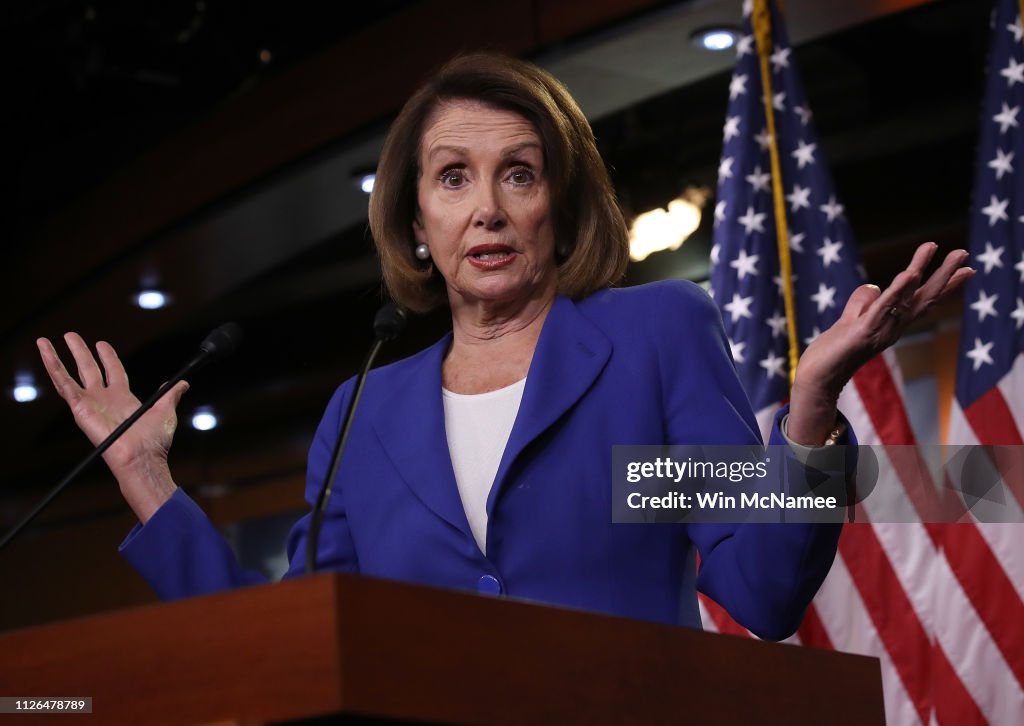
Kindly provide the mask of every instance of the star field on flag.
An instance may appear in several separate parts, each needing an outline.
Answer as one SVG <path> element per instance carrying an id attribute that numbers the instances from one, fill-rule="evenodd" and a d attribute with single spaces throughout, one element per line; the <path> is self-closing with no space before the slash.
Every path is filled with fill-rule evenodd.
<path id="1" fill-rule="evenodd" d="M 771 165 L 760 68 L 749 17 L 746 18 L 732 82 L 718 185 L 711 279 L 712 294 L 722 313 L 740 374 L 755 411 L 788 398 L 788 344 L 771 183 Z M 849 294 L 862 282 L 856 268 L 853 236 L 815 136 L 810 109 L 796 73 L 784 27 L 773 18 L 772 95 L 783 175 L 795 296 L 798 339 L 803 347 L 835 322 Z"/>
<path id="2" fill-rule="evenodd" d="M 965 289 L 966 308 L 962 326 L 956 393 L 959 406 L 965 411 L 1009 373 L 1016 359 L 1024 350 L 1024 177 L 1020 169 L 1024 161 L 1024 130 L 1021 126 L 1021 108 L 1024 104 L 1024 44 L 1021 40 L 1020 18 L 1017 2 L 1001 2 L 996 12 L 990 68 L 994 71 L 988 76 L 970 225 L 970 264 L 978 270 Z"/>

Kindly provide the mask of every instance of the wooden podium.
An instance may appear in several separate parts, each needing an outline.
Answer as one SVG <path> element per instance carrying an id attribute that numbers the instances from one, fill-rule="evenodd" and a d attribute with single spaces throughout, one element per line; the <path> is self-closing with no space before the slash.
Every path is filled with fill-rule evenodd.
<path id="1" fill-rule="evenodd" d="M 15 716 L 16 722 L 151 724 L 158 723 L 266 723 L 324 717 L 452 723 L 782 723 L 884 724 L 880 669 L 877 659 L 721 635 L 503 599 L 440 590 L 349 575 L 323 575 L 0 633 L 0 697 L 93 697 L 93 715 Z"/>

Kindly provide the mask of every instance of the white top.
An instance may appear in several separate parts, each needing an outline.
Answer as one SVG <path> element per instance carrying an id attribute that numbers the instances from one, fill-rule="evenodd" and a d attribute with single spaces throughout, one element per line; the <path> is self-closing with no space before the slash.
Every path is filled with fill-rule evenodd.
<path id="1" fill-rule="evenodd" d="M 472 533 L 481 551 L 486 554 L 487 511 L 486 502 L 519 409 L 526 382 L 525 378 L 509 386 L 493 391 L 480 394 L 458 394 L 442 388 L 446 432 L 449 451 L 460 496 Z"/>

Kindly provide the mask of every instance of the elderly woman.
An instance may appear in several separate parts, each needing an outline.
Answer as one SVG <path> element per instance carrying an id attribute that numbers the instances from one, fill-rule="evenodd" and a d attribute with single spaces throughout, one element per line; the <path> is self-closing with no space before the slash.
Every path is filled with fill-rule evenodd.
<path id="1" fill-rule="evenodd" d="M 695 589 L 705 592 L 755 633 L 780 639 L 794 630 L 832 562 L 841 525 L 613 525 L 610 448 L 616 444 L 706 443 L 747 444 L 760 440 L 754 416 L 736 375 L 717 310 L 700 287 L 679 281 L 613 290 L 627 263 L 627 231 L 590 127 L 562 84 L 536 66 L 500 55 L 461 56 L 441 69 L 406 105 L 388 134 L 370 207 L 370 220 L 388 290 L 396 301 L 417 312 L 448 304 L 453 331 L 420 354 L 370 373 L 338 475 L 317 551 L 320 567 L 452 588 L 471 589 L 699 628 Z M 172 480 L 167 464 L 181 384 L 104 455 L 139 521 L 121 550 L 164 599 L 261 581 L 257 574 L 243 571 L 208 519 Z M 836 409 L 837 395 L 859 364 L 893 342 L 907 323 L 970 275 L 963 250 L 952 253 L 926 283 L 919 284 L 936 247 L 924 244 L 886 292 L 866 285 L 853 294 L 839 322 L 807 349 L 797 371 L 790 407 L 777 418 L 772 441 L 811 448 L 845 436 Z M 90 438 L 97 443 L 137 405 L 117 356 L 107 343 L 96 344 L 108 383 L 81 337 L 66 335 L 82 384 L 69 377 L 48 340 L 39 349 L 55 385 Z M 314 502 L 353 386 L 349 380 L 333 395 L 309 453 L 307 499 Z M 287 542 L 292 576 L 303 571 L 309 516 L 297 522 Z M 694 548 L 703 558 L 699 576 L 693 565 Z"/>

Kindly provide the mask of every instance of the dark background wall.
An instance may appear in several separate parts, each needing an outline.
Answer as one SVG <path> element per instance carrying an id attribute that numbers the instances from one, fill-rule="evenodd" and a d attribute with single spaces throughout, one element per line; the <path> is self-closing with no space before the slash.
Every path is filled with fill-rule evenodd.
<path id="1" fill-rule="evenodd" d="M 275 539 L 302 507 L 305 449 L 333 387 L 353 373 L 370 339 L 369 323 L 382 295 L 356 174 L 374 167 L 382 133 L 399 106 L 428 70 L 460 49 L 495 48 L 533 58 L 564 79 L 589 113 L 623 205 L 631 215 L 665 203 L 690 185 L 714 188 L 732 59 L 695 50 L 686 36 L 711 18 L 739 24 L 739 0 L 672 3 L 637 0 L 497 2 L 264 3 L 215 2 L 118 3 L 76 1 L 9 4 L 0 13 L 9 35 L 6 94 L 13 123 L 3 138 L 5 156 L 3 248 L 8 258 L 0 270 L 0 379 L 6 395 L 18 372 L 46 378 L 35 358 L 34 338 L 78 330 L 89 340 L 108 339 L 122 352 L 137 391 L 149 392 L 170 374 L 214 324 L 238 319 L 248 338 L 236 358 L 198 377 L 181 407 L 185 419 L 197 405 L 214 405 L 223 425 L 206 434 L 182 425 L 171 457 L 176 479 L 256 562 L 273 559 L 262 538 Z M 790 33 L 819 132 L 870 279 L 884 285 L 918 242 L 933 238 L 947 249 L 964 244 L 988 32 L 989 3 L 967 0 L 850 3 L 787 1 Z M 98 466 L 64 494 L 30 531 L 0 554 L 0 629 L 152 600 L 147 587 L 121 562 L 115 548 L 134 522 L 111 477 Z M 0 398 L 1 528 L 12 526 L 88 449 L 59 399 L 43 386 L 43 395 L 30 405 Z M 960 301 L 952 301 L 927 320 L 899 354 L 908 378 L 932 378 L 941 398 L 950 385 Z M 673 277 L 706 278 L 711 224 L 707 221 L 682 248 L 630 266 L 627 284 Z M 402 357 L 435 340 L 448 323 L 442 313 L 420 318 L 386 356 Z M 171 291 L 173 304 L 158 312 L 132 307 L 132 294 L 151 282 Z"/>

